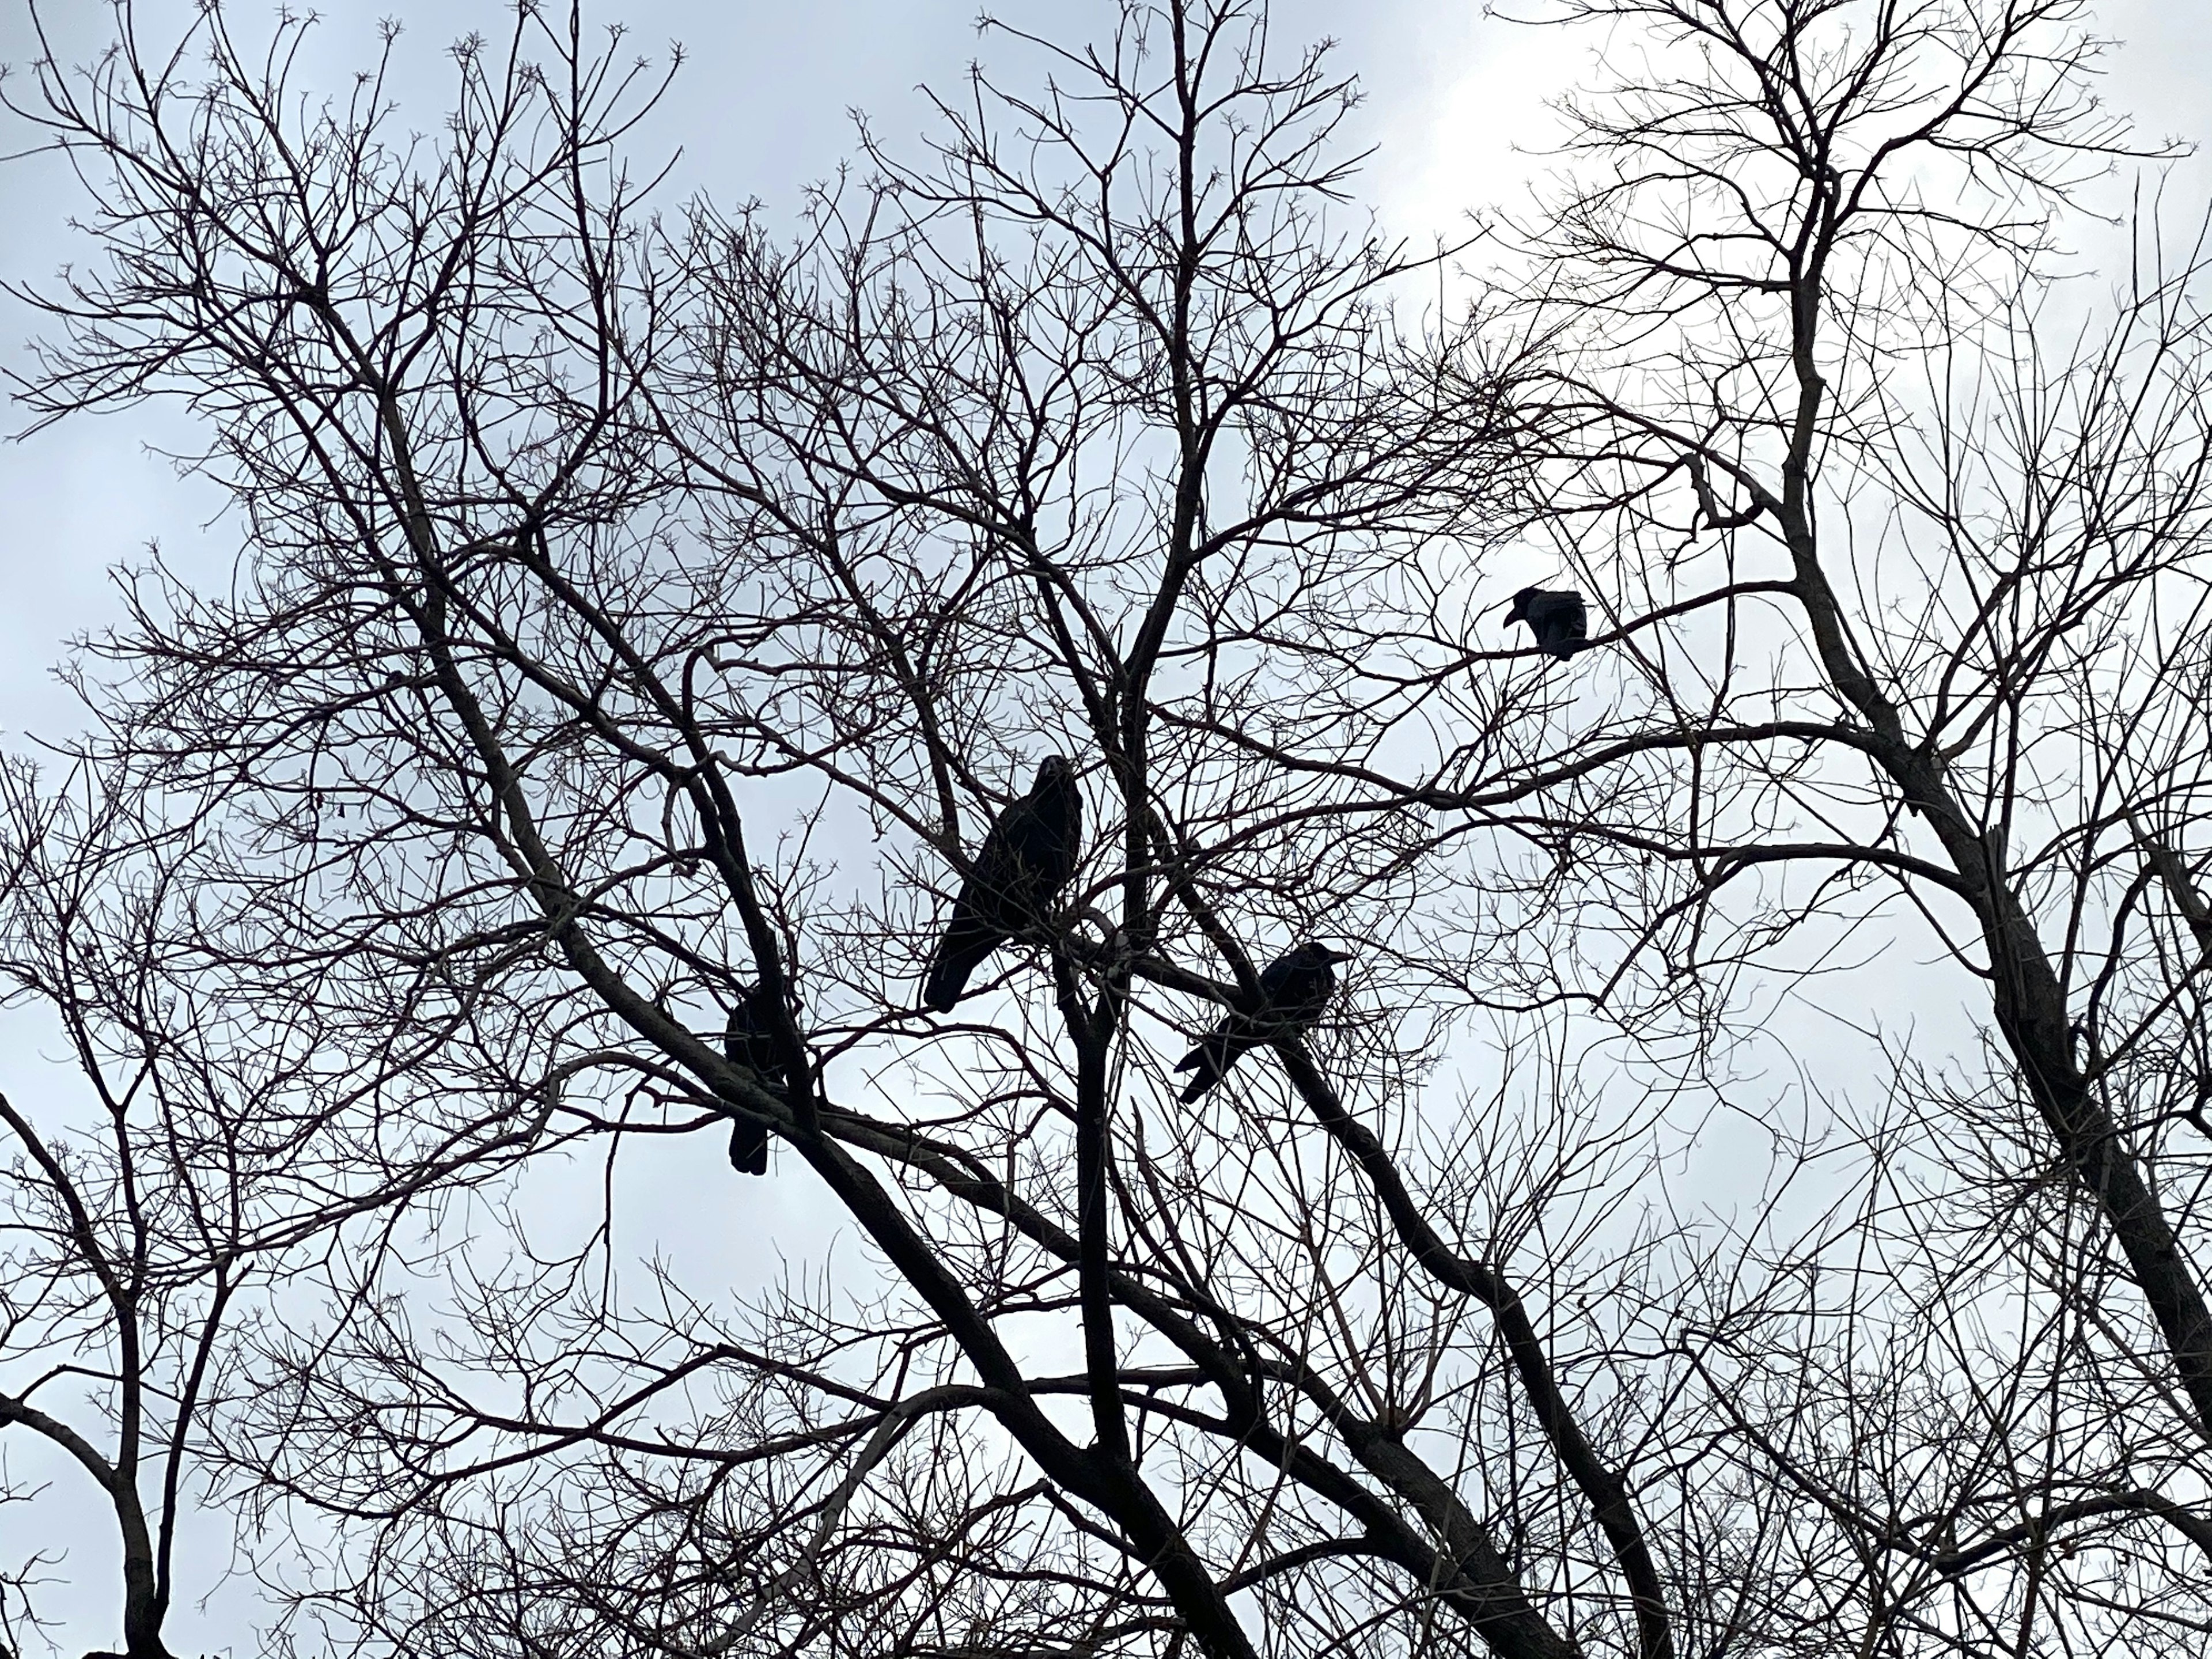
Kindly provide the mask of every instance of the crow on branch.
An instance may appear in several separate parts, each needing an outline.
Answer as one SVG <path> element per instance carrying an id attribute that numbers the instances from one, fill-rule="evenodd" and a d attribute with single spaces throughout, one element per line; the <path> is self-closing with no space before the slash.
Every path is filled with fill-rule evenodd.
<path id="1" fill-rule="evenodd" d="M 1262 1044 L 1304 1036 L 1317 1019 L 1336 988 L 1333 964 L 1352 959 L 1318 943 L 1307 940 L 1268 964 L 1259 975 L 1257 1006 L 1231 1012 L 1179 1063 L 1175 1070 L 1194 1072 L 1181 1097 L 1186 1104 L 1195 1101 L 1217 1085 L 1229 1069 L 1248 1051 Z"/>
<path id="2" fill-rule="evenodd" d="M 946 1012 L 955 1006 L 976 967 L 1010 937 L 1042 922 L 1049 902 L 1068 884 L 1078 862 L 1081 830 L 1082 800 L 1073 769 L 1065 757 L 1054 756 L 1042 763 L 1030 793 L 1011 804 L 992 824 L 959 895 L 926 976 L 922 1001 L 931 1009 Z"/>
<path id="3" fill-rule="evenodd" d="M 1530 628 L 1536 646 L 1563 661 L 1588 644 L 1586 609 L 1582 594 L 1574 590 L 1546 590 L 1529 586 L 1513 595 L 1504 625 L 1525 622 Z"/>
<path id="4" fill-rule="evenodd" d="M 751 1070 L 767 1089 L 780 1094 L 787 1087 L 787 1075 L 772 1031 L 770 1012 L 762 987 L 757 984 L 744 993 L 730 1013 L 725 1040 L 726 1056 L 732 1065 Z M 742 1173 L 762 1176 L 767 1170 L 769 1127 L 761 1119 L 742 1113 L 733 1117 L 728 1157 L 733 1168 Z"/>

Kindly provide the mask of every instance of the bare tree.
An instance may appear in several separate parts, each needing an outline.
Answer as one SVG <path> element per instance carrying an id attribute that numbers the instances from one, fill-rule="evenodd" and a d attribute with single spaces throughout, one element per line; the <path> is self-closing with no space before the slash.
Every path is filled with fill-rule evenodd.
<path id="1" fill-rule="evenodd" d="M 40 1516 L 52 1505 L 83 1514 L 86 1481 L 112 1525 L 121 1576 L 116 1608 L 127 1659 L 165 1659 L 165 1622 L 179 1595 L 178 1544 L 217 1495 L 214 1425 L 239 1407 L 238 1344 L 254 1326 L 283 1317 L 289 1296 L 315 1306 L 318 1255 L 349 1219 L 387 1214 L 427 1188 L 447 1195 L 496 1176 L 532 1142 L 507 1117 L 432 1145 L 364 1146 L 356 1118 L 328 1109 L 376 1088 L 374 1067 L 352 1068 L 333 1089 L 315 1005 L 261 1008 L 245 1029 L 191 949 L 212 900 L 191 878 L 193 844 L 210 826 L 178 793 L 161 793 L 159 818 L 138 811 L 157 797 L 107 789 L 87 765 L 73 766 L 51 787 L 31 765 L 12 762 L 1 781 L 0 974 L 24 1019 L 58 1035 L 68 1064 L 0 1103 L 7 1152 L 0 1330 L 0 1430 L 45 1442 L 76 1479 L 7 1494 Z M 0 1636 L 18 1644 L 40 1632 L 35 1582 L 60 1564 L 45 1547 L 11 1570 Z"/>
<path id="2" fill-rule="evenodd" d="M 119 1625 L 130 1659 L 162 1659 L 165 1620 L 177 1595 L 177 1541 L 206 1491 L 208 1421 L 224 1409 L 233 1332 L 263 1314 L 301 1253 L 347 1204 L 373 1209 L 392 1196 L 364 1183 L 353 1148 L 336 1156 L 314 1115 L 299 1111 L 299 1079 L 313 1066 L 312 1010 L 283 1028 L 264 1024 L 246 1042 L 195 991 L 171 948 L 197 904 L 178 884 L 179 851 L 195 830 L 189 813 L 150 821 L 100 792 L 82 770 L 50 794 L 29 766 L 13 765 L 0 786 L 7 862 L 0 957 L 10 998 L 40 1029 L 52 1028 L 74 1067 L 33 1081 L 26 1099 L 0 1094 L 0 1127 L 6 1135 L 5 1275 L 0 1291 L 0 1429 L 46 1442 L 112 1521 L 120 1564 Z M 27 1580 L 58 1562 L 41 1548 L 15 1578 L 21 1597 L 1 1613 L 9 1642 L 24 1640 L 41 1622 Z M 86 1491 L 65 1479 L 51 1495 L 15 1492 L 38 1516 Z"/>
<path id="3" fill-rule="evenodd" d="M 0 1098 L 0 1121 L 9 1143 L 4 1288 L 0 1290 L 0 1427 L 47 1442 L 97 1492 L 120 1546 L 123 1650 L 135 1659 L 162 1659 L 164 1618 L 172 1601 L 177 1529 L 203 1413 L 215 1404 L 219 1339 L 258 1266 L 252 1237 L 265 1201 L 255 1141 L 282 1133 L 265 1088 L 182 1047 L 171 1036 L 173 990 L 149 972 L 141 945 L 160 932 L 153 918 L 165 905 L 158 869 L 165 828 L 108 821 L 88 837 L 70 799 L 40 800 L 22 772 L 10 776 L 5 969 L 14 997 L 53 1016 L 103 1122 L 96 1133 L 73 1133 L 61 1103 Z M 6 1639 L 19 1644 L 38 1621 L 28 1594 L 7 1611 Z"/>
<path id="4" fill-rule="evenodd" d="M 1434 298 L 1477 247 L 1400 248 L 1352 205 L 1351 82 L 1274 41 L 1255 4 L 1126 8 L 1091 47 L 1005 29 L 919 160 L 864 139 L 864 172 L 822 193 L 797 244 L 701 202 L 670 227 L 646 219 L 621 146 L 659 84 L 565 15 L 524 7 L 504 43 L 465 43 L 443 136 L 400 143 L 380 73 L 318 106 L 290 78 L 303 25 L 250 54 L 215 9 L 173 53 L 134 34 L 84 78 L 46 70 L 31 116 L 78 161 L 110 263 L 39 299 L 59 328 L 26 398 L 42 417 L 179 395 L 203 418 L 250 556 L 230 595 L 149 583 L 89 695 L 109 714 L 87 759 L 151 823 L 196 803 L 173 878 L 195 894 L 148 955 L 247 1040 L 313 1014 L 316 1066 L 289 1083 L 343 1154 L 319 1314 L 258 1332 L 219 1450 L 268 1522 L 306 1506 L 351 1546 L 299 1607 L 293 1640 L 458 1653 L 1882 1653 L 2191 1644 L 2203 1626 L 2203 1302 L 2188 1256 L 2201 1156 L 2197 782 L 2205 405 L 2195 265 L 2138 285 L 2108 322 L 2052 342 L 2054 218 L 2121 138 L 2087 101 L 2074 3 L 1584 5 L 1654 64 L 1583 111 L 1569 193 L 1464 318 Z M 1892 1089 L 1793 1130 L 1772 1098 L 1763 1209 L 1663 1219 L 1666 1112 L 1735 1104 L 1761 973 L 1805 995 L 1904 907 L 1987 1000 L 1988 1066 L 1897 1053 Z M 588 1151 L 618 1181 L 739 1118 L 867 1242 L 867 1261 L 730 1306 L 635 1247 L 611 1195 L 588 1226 L 532 1207 L 527 1175 Z M 1091 830 L 1074 882 L 944 1018 L 917 1007 L 920 969 L 989 821 L 1054 752 L 1081 772 Z M 1259 998 L 1258 963 L 1317 935 L 1356 959 L 1325 1019 L 1185 1103 L 1168 1069 L 1194 1034 Z M 1543 538 L 1599 601 L 1598 648 L 1568 662 L 1500 647 L 1498 562 Z M 776 1063 L 733 1060 L 720 1032 L 749 997 Z"/>
<path id="5" fill-rule="evenodd" d="M 2088 8 L 2073 3 L 1624 3 L 1552 7 L 1547 18 L 1620 29 L 1613 83 L 1571 106 L 1570 173 L 1522 237 L 1526 314 L 1558 351 L 1543 438 L 1552 544 L 1603 612 L 1600 653 L 1577 668 L 1571 714 L 1531 743 L 1376 771 L 1380 791 L 1554 849 L 1541 898 L 1585 948 L 1540 931 L 1522 961 L 1530 982 L 1604 1009 L 1648 1042 L 1717 1044 L 1768 1003 L 1749 976 L 1777 969 L 1812 1002 L 1844 961 L 1934 945 L 1978 1008 L 1982 1059 L 1892 1038 L 1871 1052 L 1898 1079 L 1876 1112 L 1856 1114 L 1861 1185 L 1832 1224 L 1721 1259 L 1664 1322 L 1726 1428 L 1716 1443 L 1753 1483 L 1800 1503 L 1806 1644 L 1870 1652 L 1996 1644 L 2021 1654 L 2110 1644 L 2189 1651 L 2203 1640 L 2212 1338 L 2197 1249 L 2206 1164 L 2196 1093 L 2203 954 L 2203 614 L 2212 432 L 2203 240 L 2163 250 L 2154 214 L 2135 220 L 2135 264 L 2115 295 L 2065 280 L 2077 204 L 2128 146 L 2124 127 L 2094 100 Z"/>

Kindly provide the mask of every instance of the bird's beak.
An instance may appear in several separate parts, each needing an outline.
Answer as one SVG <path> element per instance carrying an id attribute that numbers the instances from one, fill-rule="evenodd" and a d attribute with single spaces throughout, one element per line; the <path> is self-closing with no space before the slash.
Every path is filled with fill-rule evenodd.
<path id="1" fill-rule="evenodd" d="M 1346 963 L 1354 959 L 1352 953 L 1340 951 L 1323 946 L 1323 954 L 1331 963 Z"/>

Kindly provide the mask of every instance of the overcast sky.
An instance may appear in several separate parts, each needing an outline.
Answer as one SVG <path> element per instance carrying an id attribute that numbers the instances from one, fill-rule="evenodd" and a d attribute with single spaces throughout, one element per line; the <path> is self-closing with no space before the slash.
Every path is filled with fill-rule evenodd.
<path id="1" fill-rule="evenodd" d="M 626 23 L 636 49 L 658 57 L 678 40 L 689 60 L 656 121 L 636 142 L 640 159 L 682 153 L 670 199 L 701 188 L 728 205 L 752 197 L 787 215 L 806 184 L 830 174 L 852 149 L 852 110 L 860 109 L 894 143 L 920 134 L 928 120 L 917 84 L 950 85 L 990 43 L 975 30 L 975 0 L 811 0 L 810 4 L 702 3 L 701 0 L 603 0 L 592 15 Z M 1368 173 L 1369 198 L 1395 231 L 1416 235 L 1449 228 L 1472 206 L 1514 198 L 1541 161 L 1526 153 L 1550 131 L 1543 105 L 1586 61 L 1569 38 L 1486 17 L 1478 0 L 1373 0 L 1357 7 L 1289 0 L 1275 11 L 1284 38 L 1335 37 L 1340 62 L 1360 76 L 1369 97 L 1359 118 L 1377 152 Z M 157 540 L 170 555 L 221 570 L 236 545 L 224 527 L 203 533 L 214 499 L 180 483 L 146 445 L 162 442 L 160 417 L 142 414 L 76 424 L 0 447 L 0 563 L 9 574 L 9 605 L 0 608 L 0 730 L 51 729 L 70 714 L 50 673 L 65 639 L 113 614 L 106 570 Z M 2138 115 L 2146 136 L 2212 136 L 2212 4 L 2203 0 L 2131 0 L 2106 8 L 2104 27 L 2125 43 L 2112 59 L 2110 101 Z M 446 89 L 438 49 L 468 26 L 496 27 L 502 8 L 480 0 L 324 0 L 316 65 L 330 85 L 374 52 L 378 19 L 396 15 L 406 27 L 408 106 L 434 114 Z M 12 283 L 46 278 L 72 256 L 70 182 L 59 167 L 36 159 L 0 167 L 0 276 Z M 48 0 L 49 23 L 67 56 L 82 59 L 103 35 L 106 0 Z M 1003 14 L 1029 27 L 1064 33 L 1100 8 L 1060 0 L 1013 0 Z M 22 0 L 0 0 L 0 62 L 21 68 L 35 51 Z M 0 297 L 0 362 L 15 362 L 36 322 L 23 306 Z M 12 122 L 0 137 L 0 154 L 20 149 L 27 134 Z M 249 22 L 276 8 L 240 0 L 233 14 Z M 2198 197 L 2209 170 L 2201 158 L 2185 170 Z M 22 423 L 13 410 L 3 429 L 12 435 Z"/>
<path id="2" fill-rule="evenodd" d="M 753 197 L 788 216 L 805 185 L 831 173 L 851 149 L 851 111 L 859 107 L 894 145 L 915 137 L 927 121 L 916 83 L 954 84 L 968 61 L 991 50 L 973 27 L 976 0 L 816 0 L 762 4 L 711 0 L 603 0 L 592 15 L 628 23 L 635 48 L 657 57 L 680 39 L 690 60 L 655 123 L 634 146 L 641 162 L 682 150 L 670 200 L 703 189 L 728 206 Z M 144 414 L 82 423 L 0 447 L 0 556 L 8 602 L 0 607 L 0 726 L 14 747 L 25 732 L 65 730 L 74 714 L 51 673 L 68 640 L 115 614 L 106 570 L 157 542 L 185 568 L 219 580 L 237 551 L 234 530 L 212 523 L 213 495 L 184 483 L 148 446 L 189 441 L 179 428 Z M 1367 193 L 1392 230 L 1413 236 L 1449 229 L 1471 206 L 1514 198 L 1537 162 L 1515 148 L 1540 145 L 1548 128 L 1540 100 L 1561 90 L 1583 61 L 1576 42 L 1485 18 L 1474 0 L 1376 0 L 1354 7 L 1291 0 L 1277 7 L 1278 30 L 1291 40 L 1332 34 L 1368 89 L 1361 137 L 1376 146 Z M 2108 100 L 2137 115 L 2147 137 L 2212 138 L 2212 0 L 2133 0 L 2106 9 L 2102 27 L 2126 43 L 2112 61 Z M 501 8 L 474 0 L 325 0 L 313 71 L 326 87 L 343 88 L 344 69 L 374 55 L 378 18 L 395 14 L 409 28 L 406 106 L 432 125 L 445 93 L 437 48 L 471 25 L 496 28 Z M 70 179 L 35 157 L 0 167 L 0 276 L 15 283 L 47 278 L 71 256 Z M 52 1604 L 73 1620 L 54 1635 L 64 1653 L 114 1641 L 110 1557 L 96 1529 L 72 1545 L 63 1576 L 80 1582 Z M 180 1607 L 169 1634 L 179 1652 L 252 1651 L 243 1628 L 251 1593 L 237 1586 L 204 1619 Z M 81 59 L 96 46 L 107 8 L 91 0 L 49 0 L 64 54 Z M 52 1085 L 52 1060 L 0 1032 L 0 1088 L 19 1097 Z M 1029 27 L 1066 37 L 1099 7 L 1016 0 L 1006 15 Z M 35 53 L 21 0 L 0 0 L 0 60 L 21 69 Z M 0 298 L 0 362 L 16 362 L 36 322 L 21 304 Z M 774 1212 L 803 1187 L 759 1194 L 781 1243 L 803 1255 L 804 1218 Z M 183 1590 L 197 1598 L 224 1553 L 211 1527 Z M 2212 171 L 2200 157 L 2170 187 L 2185 204 L 2203 200 Z M 0 1511 L 0 1556 L 21 1555 L 23 1510 Z M 240 0 L 231 9 L 245 30 L 274 15 L 275 6 Z M 15 124 L 0 130 L 0 153 L 19 150 L 27 135 Z M 64 1536 L 42 1505 L 39 1536 Z"/>

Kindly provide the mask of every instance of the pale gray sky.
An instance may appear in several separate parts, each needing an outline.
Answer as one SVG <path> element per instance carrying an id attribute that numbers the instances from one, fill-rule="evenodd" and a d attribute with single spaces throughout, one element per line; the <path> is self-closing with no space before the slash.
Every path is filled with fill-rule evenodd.
<path id="1" fill-rule="evenodd" d="M 703 3 L 702 0 L 605 0 L 592 13 L 625 22 L 637 50 L 658 57 L 680 40 L 690 58 L 659 117 L 635 146 L 641 157 L 683 152 L 670 198 L 702 188 L 729 204 L 753 197 L 788 213 L 806 183 L 829 176 L 851 151 L 851 110 L 860 109 L 895 143 L 920 133 L 927 120 L 916 84 L 950 84 L 988 45 L 975 31 L 975 0 L 814 0 L 813 4 Z M 1583 60 L 1570 39 L 1486 17 L 1479 0 L 1375 0 L 1357 8 L 1286 0 L 1275 11 L 1284 39 L 1331 35 L 1368 90 L 1361 137 L 1376 146 L 1368 195 L 1394 229 L 1413 235 L 1450 228 L 1470 206 L 1516 198 L 1540 161 L 1516 148 L 1541 144 L 1550 127 L 1541 101 L 1565 86 Z M 226 565 L 232 545 L 222 532 L 200 533 L 213 500 L 181 484 L 146 446 L 163 441 L 156 418 L 137 413 L 0 446 L 0 567 L 10 575 L 9 604 L 0 613 L 0 732 L 53 726 L 69 710 L 48 677 L 64 639 L 112 614 L 106 570 L 157 539 L 172 554 Z M 2103 9 L 2106 29 L 2125 42 L 2112 60 L 2109 101 L 2138 116 L 2146 136 L 2212 137 L 2212 0 L 2123 0 Z M 326 0 L 319 65 L 329 80 L 374 52 L 378 19 L 396 15 L 407 27 L 409 107 L 433 112 L 443 91 L 438 49 L 466 27 L 495 27 L 502 8 L 483 0 Z M 72 256 L 70 182 L 58 168 L 36 161 L 0 167 L 0 276 L 12 282 L 46 278 Z M 94 0 L 49 0 L 49 23 L 76 57 L 102 36 L 107 6 Z M 1014 0 L 1004 15 L 1030 27 L 1062 31 L 1101 8 L 1060 0 Z M 0 62 L 21 66 L 34 52 L 22 0 L 0 0 Z M 0 361 L 14 362 L 35 323 L 21 306 L 0 299 Z M 2203 158 L 2183 170 L 2179 197 L 2201 198 L 2210 170 Z M 246 0 L 232 9 L 244 21 L 276 9 Z M 0 154 L 20 147 L 19 127 L 0 138 Z"/>
<path id="2" fill-rule="evenodd" d="M 916 82 L 954 83 L 969 60 L 992 49 L 973 29 L 976 0 L 823 0 L 731 4 L 714 0 L 600 0 L 592 15 L 628 23 L 636 49 L 658 57 L 672 37 L 684 41 L 690 61 L 655 123 L 635 144 L 641 161 L 682 148 L 670 200 L 702 188 L 728 205 L 754 197 L 787 215 L 805 183 L 829 175 L 851 150 L 850 109 L 860 107 L 894 145 L 913 137 L 927 121 Z M 0 610 L 0 727 L 12 747 L 23 732 L 66 728 L 73 711 L 50 675 L 66 640 L 114 614 L 106 570 L 157 541 L 188 568 L 219 580 L 236 550 L 232 532 L 205 522 L 216 503 L 146 447 L 189 440 L 173 416 L 142 414 L 74 425 L 0 448 L 0 560 L 8 601 Z M 1450 228 L 1469 206 L 1516 197 L 1534 164 L 1515 144 L 1540 144 L 1547 130 L 1540 100 L 1562 89 L 1581 61 L 1574 42 L 1486 19 L 1477 0 L 1374 0 L 1358 8 L 1282 0 L 1276 26 L 1285 40 L 1333 33 L 1369 91 L 1362 135 L 1378 147 L 1367 194 L 1393 230 L 1414 236 Z M 2129 0 L 2105 9 L 2105 29 L 2128 43 L 2112 61 L 2109 101 L 2139 116 L 2146 136 L 2212 137 L 2212 0 Z M 439 48 L 469 26 L 495 27 L 501 7 L 478 0 L 325 0 L 316 73 L 325 85 L 343 86 L 342 71 L 374 52 L 377 19 L 396 14 L 408 27 L 407 104 L 428 125 L 441 106 Z M 47 1503 L 33 1510 L 0 1511 L 0 1556 L 21 1556 L 27 1516 L 35 1512 L 37 1535 L 70 1550 L 50 1607 L 69 1620 L 55 1635 L 64 1653 L 112 1642 L 112 1554 L 100 1528 L 71 1528 Z M 55 167 L 36 160 L 0 167 L 0 277 L 44 280 L 72 255 L 70 183 Z M 173 1615 L 171 1643 L 180 1652 L 249 1651 L 250 1587 L 237 1586 L 203 1617 L 187 1605 Z M 757 1194 L 759 1221 L 783 1249 L 803 1258 L 819 1231 L 792 1209 L 808 1188 L 775 1183 Z M 32 1042 L 0 1026 L 0 1087 L 19 1097 L 55 1086 L 53 1067 Z M 51 0 L 47 9 L 71 57 L 87 53 L 106 27 L 106 6 L 88 0 Z M 1014 0 L 1006 14 L 1027 27 L 1064 35 L 1103 7 Z M 208 1589 L 227 1552 L 219 1525 L 198 1541 L 182 1590 L 188 1603 Z M 0 0 L 0 60 L 20 66 L 33 53 L 21 0 Z M 35 322 L 22 306 L 0 299 L 0 361 L 15 362 Z M 2200 157 L 2171 186 L 2185 217 L 2205 196 L 2212 171 Z M 239 0 L 231 8 L 243 27 L 257 27 L 275 6 Z M 0 153 L 21 148 L 23 133 L 0 131 Z M 34 1464 L 9 1449 L 19 1474 Z"/>

